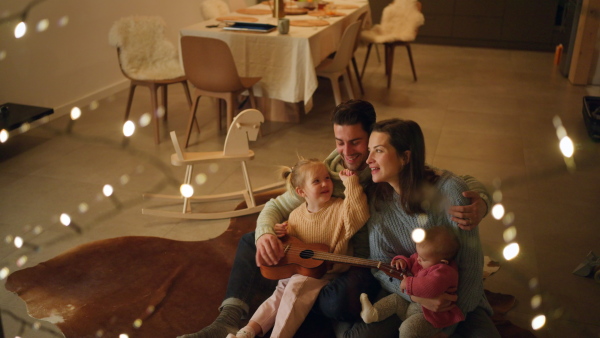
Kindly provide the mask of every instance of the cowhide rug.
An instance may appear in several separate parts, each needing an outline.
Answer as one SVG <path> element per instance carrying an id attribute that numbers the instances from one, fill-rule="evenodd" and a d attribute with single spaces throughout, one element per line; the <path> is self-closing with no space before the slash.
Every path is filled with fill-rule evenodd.
<path id="1" fill-rule="evenodd" d="M 195 332 L 208 325 L 215 319 L 224 296 L 238 241 L 243 234 L 254 230 L 257 214 L 232 219 L 227 230 L 217 238 L 197 242 L 178 241 L 155 237 L 132 236 L 100 240 L 79 246 L 36 266 L 16 271 L 8 277 L 5 285 L 6 289 L 15 293 L 26 303 L 29 315 L 34 318 L 49 321 L 55 324 L 67 338 L 76 337 L 115 337 L 123 333 L 131 337 L 174 337 L 181 334 Z M 309 317 L 295 337 L 332 337 L 332 330 L 322 318 Z M 501 316 L 494 318 L 503 337 L 533 337 L 529 331 L 518 328 Z M 488 293 L 492 305 L 506 313 L 514 304 L 514 296 Z M 257 203 L 263 203 L 283 191 L 278 191 L 256 195 Z M 245 207 L 244 202 L 237 207 Z"/>

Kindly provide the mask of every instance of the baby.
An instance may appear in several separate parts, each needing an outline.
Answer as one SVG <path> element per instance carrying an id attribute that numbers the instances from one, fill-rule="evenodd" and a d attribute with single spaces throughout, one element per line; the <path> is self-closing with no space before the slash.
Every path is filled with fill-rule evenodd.
<path id="1" fill-rule="evenodd" d="M 459 242 L 450 227 L 436 226 L 426 230 L 426 235 L 424 240 L 416 244 L 417 252 L 409 257 L 399 256 L 394 257 L 391 264 L 398 270 L 409 270 L 414 277 L 405 277 L 400 284 L 400 291 L 406 294 L 424 298 L 434 298 L 444 293 L 455 293 L 458 285 L 458 271 L 456 263 L 452 261 L 459 249 Z M 411 303 L 395 292 L 389 295 L 372 305 L 369 300 L 367 295 L 363 293 L 360 298 L 362 306 L 361 316 L 365 323 L 377 322 L 385 319 L 394 314 L 398 315 L 403 321 L 400 327 L 400 338 L 433 336 L 444 328 L 464 320 L 464 315 L 457 306 L 448 311 L 442 312 L 434 312 L 422 307 L 417 303 Z"/>

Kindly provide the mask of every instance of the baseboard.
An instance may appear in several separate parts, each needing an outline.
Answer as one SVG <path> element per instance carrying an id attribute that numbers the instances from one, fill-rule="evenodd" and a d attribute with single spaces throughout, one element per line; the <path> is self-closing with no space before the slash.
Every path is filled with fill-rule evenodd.
<path id="1" fill-rule="evenodd" d="M 125 79 L 120 81 L 113 84 L 100 89 L 85 96 L 62 105 L 54 108 L 54 113 L 51 117 L 51 120 L 70 114 L 71 109 L 74 107 L 79 107 L 83 112 L 88 109 L 90 109 L 90 104 L 95 101 L 100 101 L 109 97 L 129 87 L 129 80 Z"/>

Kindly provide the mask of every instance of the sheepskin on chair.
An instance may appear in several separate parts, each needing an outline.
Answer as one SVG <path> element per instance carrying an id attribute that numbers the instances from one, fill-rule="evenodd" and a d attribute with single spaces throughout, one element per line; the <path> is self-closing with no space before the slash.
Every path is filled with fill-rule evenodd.
<path id="1" fill-rule="evenodd" d="M 416 39 L 418 28 L 424 24 L 424 17 L 420 10 L 416 0 L 396 0 L 384 8 L 382 15 L 381 24 L 376 25 L 371 29 L 367 31 L 363 31 L 361 35 L 365 38 L 376 43 L 381 43 L 400 40 L 401 41 L 412 41 Z"/>
<path id="2" fill-rule="evenodd" d="M 166 22 L 160 17 L 131 16 L 122 18 L 114 23 L 109 33 L 109 44 L 120 49 L 120 64 L 123 71 L 130 79 L 141 80 L 164 80 L 176 78 L 185 75 L 180 64 L 175 46 L 165 38 Z"/>
<path id="3" fill-rule="evenodd" d="M 221 0 L 206 0 L 201 3 L 200 8 L 202 16 L 204 20 L 208 20 L 212 19 L 228 14 L 230 11 L 228 4 Z"/>

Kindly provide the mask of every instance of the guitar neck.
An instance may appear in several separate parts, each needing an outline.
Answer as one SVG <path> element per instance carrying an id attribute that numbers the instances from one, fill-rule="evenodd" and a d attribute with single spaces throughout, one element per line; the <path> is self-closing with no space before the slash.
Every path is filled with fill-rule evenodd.
<path id="1" fill-rule="evenodd" d="M 404 276 L 402 272 L 397 270 L 389 264 L 385 264 L 380 261 L 378 261 L 343 255 L 331 253 L 314 251 L 313 259 L 333 262 L 338 263 L 347 264 L 360 267 L 372 268 L 377 269 L 385 273 L 389 276 L 398 279 L 402 280 Z"/>

